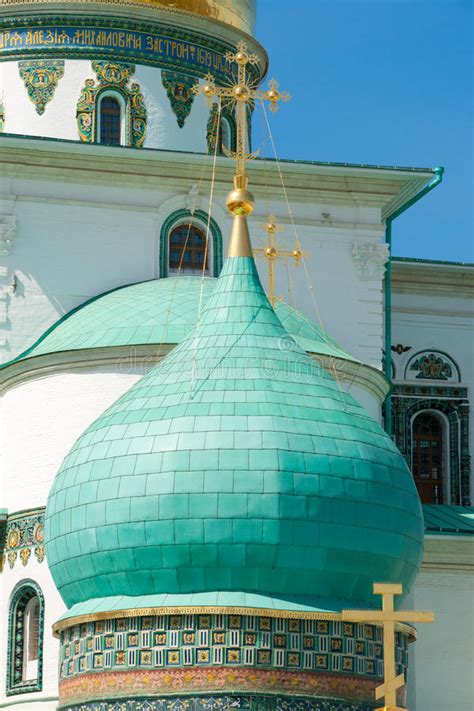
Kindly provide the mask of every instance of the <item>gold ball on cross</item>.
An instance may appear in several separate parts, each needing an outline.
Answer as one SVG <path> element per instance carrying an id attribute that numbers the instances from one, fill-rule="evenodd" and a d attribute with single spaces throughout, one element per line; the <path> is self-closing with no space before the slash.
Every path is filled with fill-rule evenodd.
<path id="1" fill-rule="evenodd" d="M 272 90 L 269 90 L 267 95 L 269 100 L 273 103 L 275 103 L 279 101 L 280 97 L 280 93 L 275 89 L 270 89 Z"/>
<path id="2" fill-rule="evenodd" d="M 247 63 L 248 61 L 248 56 L 245 52 L 239 51 L 235 56 L 235 60 L 237 63 L 242 65 Z"/>
<path id="3" fill-rule="evenodd" d="M 275 257 L 276 255 L 276 249 L 273 247 L 267 247 L 265 250 L 265 254 L 269 257 Z"/>
<path id="4" fill-rule="evenodd" d="M 205 84 L 203 88 L 203 92 L 205 96 L 213 96 L 215 93 L 215 86 L 209 83 L 207 84 Z"/>
<path id="5" fill-rule="evenodd" d="M 241 101 L 245 101 L 249 98 L 250 94 L 249 88 L 247 86 L 243 85 L 237 85 L 234 89 L 234 95 L 236 99 Z"/>

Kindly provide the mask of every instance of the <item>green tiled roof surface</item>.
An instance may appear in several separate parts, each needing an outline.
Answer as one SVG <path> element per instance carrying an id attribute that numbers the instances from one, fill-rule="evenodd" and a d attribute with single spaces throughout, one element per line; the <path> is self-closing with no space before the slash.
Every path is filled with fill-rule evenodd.
<path id="1" fill-rule="evenodd" d="M 199 607 L 216 608 L 244 608 L 293 611 L 298 613 L 341 612 L 347 601 L 340 598 L 316 600 L 314 596 L 301 596 L 296 600 L 277 598 L 254 593 L 242 593 L 234 591 L 227 592 L 211 592 L 188 594 L 155 594 L 140 596 L 116 596 L 96 598 L 75 604 L 63 614 L 60 620 L 87 615 L 92 615 L 102 612 L 110 612 L 135 609 Z"/>
<path id="2" fill-rule="evenodd" d="M 138 283 L 119 288 L 94 298 L 67 314 L 50 328 L 33 346 L 16 358 L 13 362 L 50 353 L 83 349 L 136 345 L 175 344 L 181 342 L 197 321 L 202 286 L 202 302 L 204 306 L 216 287 L 217 279 L 193 276 L 181 276 Z M 278 302 L 274 308 L 287 329 L 305 350 L 316 353 L 330 355 L 347 360 L 356 360 L 349 355 L 315 323 L 294 308 L 283 302 Z M 0 367 L 8 367 L 9 362 Z"/>
<path id="3" fill-rule="evenodd" d="M 425 522 L 425 529 L 428 534 L 467 535 L 474 535 L 474 507 L 467 507 L 447 505 L 423 505 L 424 518 Z"/>
<path id="4" fill-rule="evenodd" d="M 364 410 L 289 337 L 263 292 L 253 259 L 236 257 L 227 259 L 216 288 L 208 300 L 199 326 L 176 348 L 89 427 L 65 459 L 51 489 L 46 512 L 47 559 L 56 584 L 68 607 L 95 597 L 234 593 L 237 601 L 246 593 L 281 599 L 281 604 L 338 599 L 355 604 L 373 604 L 373 581 L 400 582 L 409 590 L 422 558 L 423 516 L 412 476 L 391 439 Z"/>

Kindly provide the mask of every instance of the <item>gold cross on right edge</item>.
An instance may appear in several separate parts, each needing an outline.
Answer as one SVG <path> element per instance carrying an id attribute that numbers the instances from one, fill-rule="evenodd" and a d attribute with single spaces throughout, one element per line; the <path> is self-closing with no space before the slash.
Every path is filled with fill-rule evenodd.
<path id="1" fill-rule="evenodd" d="M 423 611 L 394 611 L 394 595 L 402 595 L 403 589 L 401 584 L 389 584 L 375 583 L 373 587 L 374 594 L 382 596 L 382 610 L 342 610 L 341 615 L 343 621 L 362 622 L 371 624 L 382 623 L 383 629 L 384 663 L 384 683 L 375 689 L 375 698 L 380 700 L 383 696 L 386 704 L 374 711 L 408 711 L 397 706 L 396 691 L 405 684 L 405 679 L 403 674 L 397 676 L 395 660 L 395 622 L 434 622 L 434 613 Z"/>
<path id="2" fill-rule="evenodd" d="M 296 248 L 290 251 L 280 249 L 276 241 L 276 233 L 285 230 L 282 226 L 278 225 L 274 215 L 269 215 L 267 223 L 261 226 L 268 233 L 268 242 L 266 246 L 262 248 L 253 249 L 254 255 L 266 258 L 268 262 L 268 289 L 267 296 L 273 307 L 275 303 L 275 261 L 282 257 L 292 258 L 296 264 L 300 263 L 302 258 L 307 255 Z"/>

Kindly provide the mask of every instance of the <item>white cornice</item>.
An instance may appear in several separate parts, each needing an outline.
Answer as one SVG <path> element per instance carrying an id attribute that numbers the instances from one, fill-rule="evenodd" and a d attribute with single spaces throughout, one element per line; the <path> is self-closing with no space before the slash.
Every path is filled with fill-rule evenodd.
<path id="1" fill-rule="evenodd" d="M 146 149 L 137 150 L 61 141 L 46 141 L 34 138 L 17 137 L 4 135 L 0 139 L 0 162 L 2 166 L 2 177 L 16 179 L 59 180 L 64 184 L 106 185 L 110 187 L 126 185 L 152 194 L 156 190 L 188 193 L 190 181 L 198 181 L 203 173 L 203 189 L 209 186 L 212 174 L 212 156 Z M 286 188 L 292 200 L 312 204 L 374 207 L 382 210 L 402 192 L 414 194 L 431 178 L 431 173 L 396 169 L 360 166 L 332 165 L 284 161 L 280 164 L 284 177 Z M 272 188 L 279 194 L 281 190 L 278 166 L 274 161 L 252 161 L 249 172 L 253 193 L 263 199 Z M 225 194 L 232 183 L 234 168 L 232 161 L 226 158 L 217 158 L 214 188 L 218 194 Z"/>
<path id="2" fill-rule="evenodd" d="M 405 262 L 392 260 L 392 287 L 394 294 L 413 293 L 427 295 L 441 295 L 474 297 L 474 268 L 469 265 L 459 264 L 420 262 Z"/>

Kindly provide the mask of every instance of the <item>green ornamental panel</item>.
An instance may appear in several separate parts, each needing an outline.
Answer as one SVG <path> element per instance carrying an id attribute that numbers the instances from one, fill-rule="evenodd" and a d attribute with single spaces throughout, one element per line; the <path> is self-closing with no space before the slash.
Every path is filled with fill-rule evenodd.
<path id="1" fill-rule="evenodd" d="M 47 558 L 55 583 L 68 606 L 96 597 L 128 595 L 214 593 L 218 591 L 271 595 L 285 605 L 288 601 L 336 599 L 362 605 L 377 604 L 372 594 L 373 581 L 400 582 L 409 590 L 422 558 L 423 521 L 420 503 L 409 469 L 390 438 L 362 408 L 291 339 L 266 298 L 252 258 L 229 257 L 197 327 L 173 351 L 93 423 L 78 440 L 61 466 L 48 498 L 45 533 Z"/>

